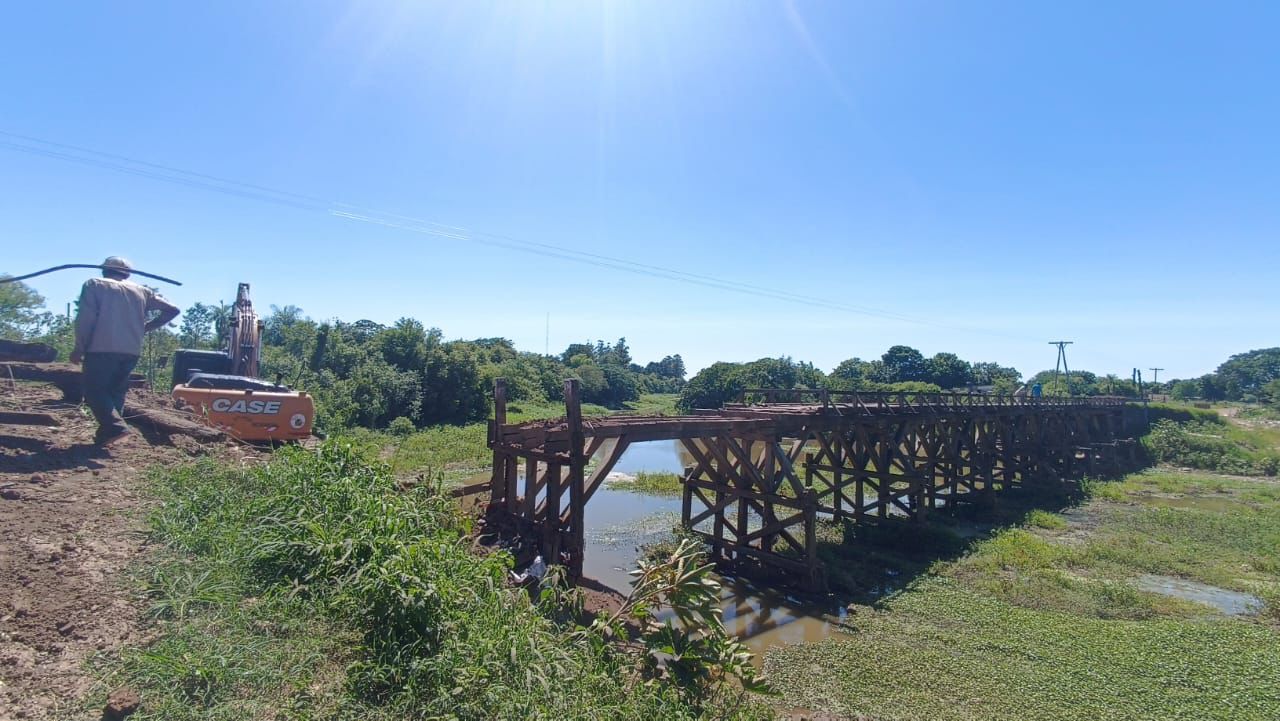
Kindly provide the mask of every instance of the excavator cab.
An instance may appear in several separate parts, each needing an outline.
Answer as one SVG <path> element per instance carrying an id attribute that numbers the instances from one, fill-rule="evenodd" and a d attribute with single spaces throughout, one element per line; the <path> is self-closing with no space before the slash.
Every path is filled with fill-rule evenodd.
<path id="1" fill-rule="evenodd" d="M 258 378 L 263 324 L 254 312 L 249 295 L 250 284 L 240 283 L 223 351 L 184 349 L 176 350 L 173 361 L 173 399 L 200 414 L 208 424 L 244 441 L 275 441 L 300 440 L 311 436 L 315 413 L 314 401 L 308 394 Z"/>

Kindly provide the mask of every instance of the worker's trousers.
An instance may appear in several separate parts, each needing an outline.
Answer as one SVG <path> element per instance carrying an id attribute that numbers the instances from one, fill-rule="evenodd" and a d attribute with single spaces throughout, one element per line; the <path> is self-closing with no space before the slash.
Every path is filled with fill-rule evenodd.
<path id="1" fill-rule="evenodd" d="M 82 376 L 84 399 L 98 422 L 97 441 L 108 440 L 128 431 L 122 416 L 129 383 L 129 377 L 138 360 L 138 356 L 116 353 L 90 353 L 84 355 Z"/>

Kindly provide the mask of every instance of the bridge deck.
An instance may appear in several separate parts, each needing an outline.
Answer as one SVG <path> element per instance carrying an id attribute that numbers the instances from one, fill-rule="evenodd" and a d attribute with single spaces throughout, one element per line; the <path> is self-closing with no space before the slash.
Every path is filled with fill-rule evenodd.
<path id="1" fill-rule="evenodd" d="M 586 438 L 617 438 L 625 436 L 632 442 L 694 438 L 725 434 L 770 436 L 780 431 L 794 430 L 797 423 L 825 423 L 874 418 L 891 419 L 903 416 L 1044 413 L 1066 410 L 1112 409 L 1124 406 L 1128 399 L 1108 397 L 1044 397 L 1040 398 L 952 393 L 914 394 L 803 390 L 783 391 L 749 391 L 745 395 L 770 393 L 770 398 L 785 397 L 822 396 L 825 403 L 772 401 L 727 404 L 722 410 L 698 410 L 691 415 L 669 416 L 615 415 L 582 419 L 581 432 Z M 549 419 L 510 425 L 496 424 L 490 441 L 516 449 L 551 455 L 560 453 L 567 462 L 567 445 L 575 431 L 567 419 Z"/>

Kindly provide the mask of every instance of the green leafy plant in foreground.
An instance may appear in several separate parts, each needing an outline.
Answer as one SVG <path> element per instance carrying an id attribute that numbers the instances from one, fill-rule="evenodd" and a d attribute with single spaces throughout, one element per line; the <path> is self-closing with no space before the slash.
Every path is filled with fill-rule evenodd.
<path id="1" fill-rule="evenodd" d="M 638 643 L 630 646 L 638 661 L 637 668 L 648 680 L 649 684 L 670 683 L 680 690 L 684 702 L 700 710 L 708 704 L 723 703 L 726 695 L 748 691 L 764 692 L 768 690 L 763 677 L 751 663 L 751 654 L 741 642 L 727 633 L 721 621 L 721 584 L 710 576 L 711 565 L 706 563 L 702 546 L 686 538 L 680 539 L 668 555 L 640 559 L 638 568 L 630 573 L 636 577 L 631 592 L 620 608 L 612 616 L 598 618 L 589 629 L 604 639 L 624 638 L 623 620 L 629 620 L 639 626 Z M 662 618 L 661 609 L 669 609 L 670 617 Z"/>

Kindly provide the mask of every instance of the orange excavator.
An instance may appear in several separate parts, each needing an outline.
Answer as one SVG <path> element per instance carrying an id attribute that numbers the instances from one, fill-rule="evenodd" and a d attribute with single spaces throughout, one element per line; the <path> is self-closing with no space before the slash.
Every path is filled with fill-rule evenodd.
<path id="1" fill-rule="evenodd" d="M 174 353 L 172 398 L 201 414 L 209 424 L 239 439 L 249 441 L 284 441 L 305 439 L 311 435 L 315 414 L 314 399 L 304 392 L 295 391 L 286 386 L 259 379 L 259 369 L 263 324 L 254 311 L 249 295 L 250 284 L 240 282 L 226 335 L 226 346 L 224 351 L 181 349 Z"/>

